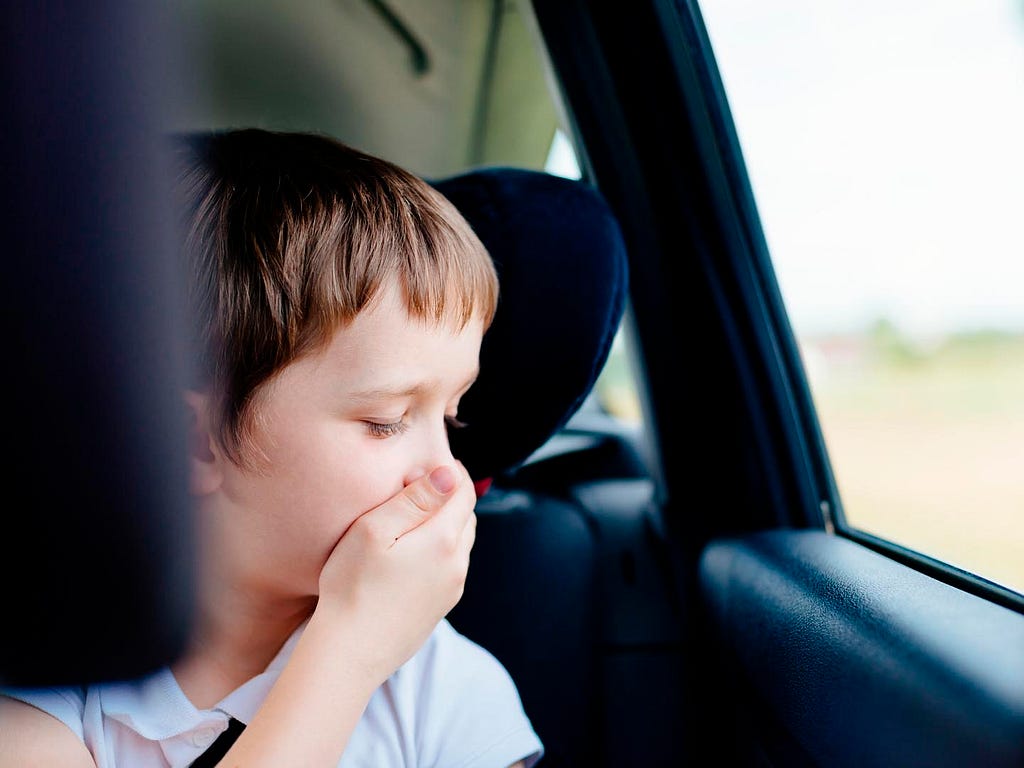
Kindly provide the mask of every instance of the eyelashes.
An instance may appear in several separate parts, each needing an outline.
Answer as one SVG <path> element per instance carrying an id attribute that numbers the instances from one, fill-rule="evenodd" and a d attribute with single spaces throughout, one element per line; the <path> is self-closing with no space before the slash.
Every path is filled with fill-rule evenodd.
<path id="1" fill-rule="evenodd" d="M 371 437 L 382 439 L 392 437 L 402 433 L 409 427 L 403 419 L 395 422 L 385 422 L 385 423 L 370 421 L 365 422 L 369 433 Z"/>
<path id="2" fill-rule="evenodd" d="M 456 430 L 466 428 L 468 424 L 460 420 L 455 416 L 451 416 L 445 415 L 445 423 L 448 428 Z"/>
<path id="3" fill-rule="evenodd" d="M 393 437 L 404 433 L 409 427 L 404 418 L 394 422 L 384 422 L 366 421 L 364 422 L 371 437 L 382 439 Z M 468 427 L 466 423 L 460 420 L 455 416 L 446 415 L 444 418 L 445 425 L 450 430 L 458 430 Z"/>

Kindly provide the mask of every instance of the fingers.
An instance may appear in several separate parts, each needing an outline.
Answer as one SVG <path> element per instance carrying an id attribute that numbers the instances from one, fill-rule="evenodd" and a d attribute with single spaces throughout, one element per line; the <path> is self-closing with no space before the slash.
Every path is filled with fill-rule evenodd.
<path id="1" fill-rule="evenodd" d="M 421 519 L 438 510 L 443 505 L 445 498 L 456 488 L 459 479 L 452 467 L 442 465 L 436 468 L 428 475 L 420 478 L 404 488 L 401 495 L 419 511 L 423 513 Z"/>
<path id="2" fill-rule="evenodd" d="M 394 496 L 361 516 L 353 524 L 354 528 L 359 529 L 373 540 L 390 545 L 438 513 L 460 490 L 469 479 L 461 465 L 442 465 L 411 483 Z"/>
<path id="3" fill-rule="evenodd" d="M 473 546 L 475 539 L 477 523 L 477 519 L 475 514 L 470 514 L 466 520 L 459 536 L 459 549 L 466 553 L 467 558 Z"/>
<path id="4" fill-rule="evenodd" d="M 476 484 L 472 480 L 462 464 L 456 460 L 460 468 L 464 472 L 468 485 L 473 488 L 472 506 L 469 507 L 467 515 L 462 523 L 459 535 L 460 547 L 467 555 L 474 544 L 477 524 L 477 518 L 475 512 L 475 504 L 479 497 Z"/>
<path id="5" fill-rule="evenodd" d="M 443 550 L 448 551 L 458 550 L 468 552 L 461 543 L 466 539 L 465 528 L 472 519 L 472 528 L 468 540 L 471 547 L 475 531 L 475 519 L 474 508 L 477 499 L 471 478 L 461 463 L 456 461 L 454 466 L 444 468 L 452 471 L 456 484 L 439 508 L 432 509 L 429 513 L 421 511 L 419 520 L 415 525 L 411 525 L 399 538 L 415 532 L 417 540 L 422 539 L 425 546 L 430 541 L 440 542 Z M 420 498 L 416 490 L 409 495 L 410 501 Z"/>

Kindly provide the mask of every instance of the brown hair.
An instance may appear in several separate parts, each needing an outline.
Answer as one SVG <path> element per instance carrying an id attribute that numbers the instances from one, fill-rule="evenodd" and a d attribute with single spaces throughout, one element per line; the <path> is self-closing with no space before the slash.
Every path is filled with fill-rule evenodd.
<path id="1" fill-rule="evenodd" d="M 343 327 L 372 302 L 381 288 L 395 280 L 403 289 L 410 317 L 459 329 L 475 317 L 491 325 L 499 292 L 494 266 L 482 243 L 452 204 L 422 179 L 388 162 L 321 135 L 242 129 L 184 136 L 179 192 L 183 195 L 189 300 L 200 388 L 212 394 L 214 433 L 228 456 L 242 466 L 251 464 L 256 396 L 262 384 L 295 359 L 323 347 L 337 328 Z"/>

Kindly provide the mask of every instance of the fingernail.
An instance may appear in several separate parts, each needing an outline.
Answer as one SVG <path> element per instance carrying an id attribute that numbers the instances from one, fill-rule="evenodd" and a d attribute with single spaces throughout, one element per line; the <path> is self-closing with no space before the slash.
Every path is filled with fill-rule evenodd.
<path id="1" fill-rule="evenodd" d="M 456 478 L 452 470 L 446 466 L 441 466 L 434 469 L 429 475 L 429 479 L 433 487 L 439 492 L 443 494 L 449 493 L 456 486 Z"/>

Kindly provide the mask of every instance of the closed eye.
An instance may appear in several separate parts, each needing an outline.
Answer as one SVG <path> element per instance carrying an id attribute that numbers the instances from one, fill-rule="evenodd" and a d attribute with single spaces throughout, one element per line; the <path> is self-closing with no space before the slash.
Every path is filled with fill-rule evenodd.
<path id="1" fill-rule="evenodd" d="M 383 422 L 365 421 L 369 433 L 372 437 L 381 439 L 395 436 L 401 434 L 409 427 L 403 419 L 395 422 Z"/>

